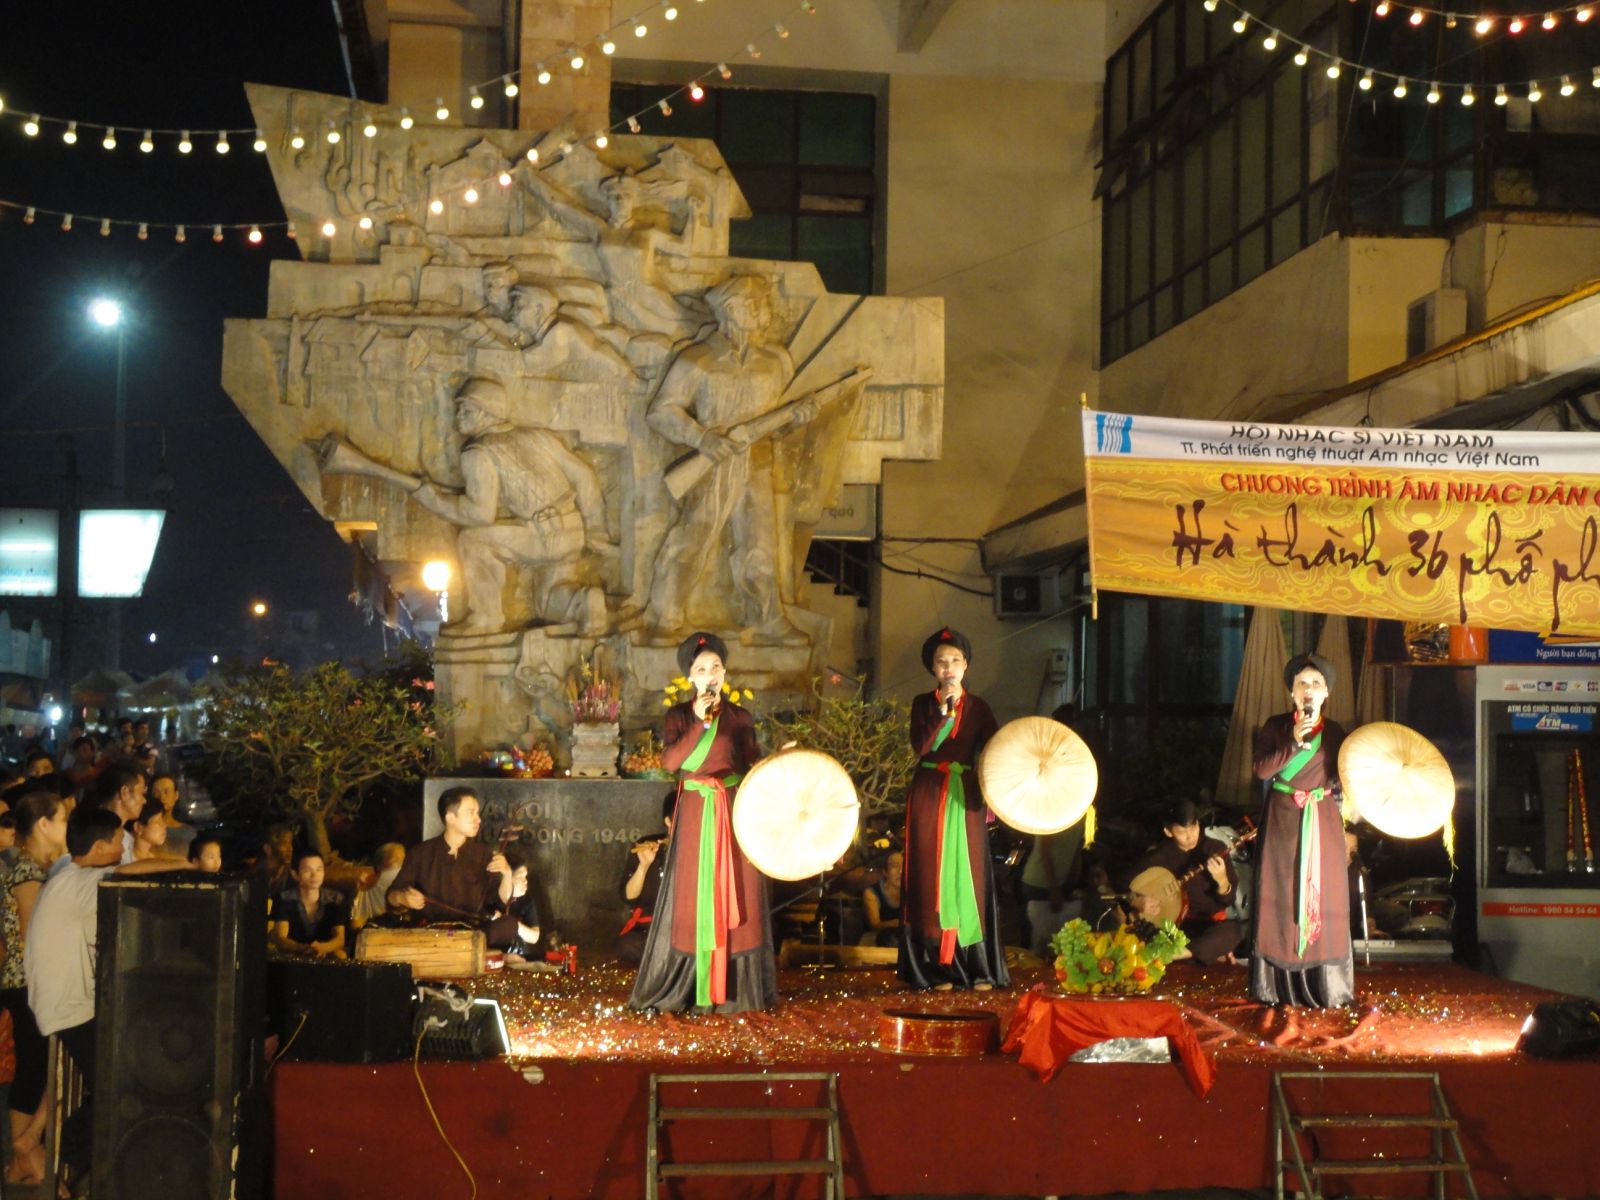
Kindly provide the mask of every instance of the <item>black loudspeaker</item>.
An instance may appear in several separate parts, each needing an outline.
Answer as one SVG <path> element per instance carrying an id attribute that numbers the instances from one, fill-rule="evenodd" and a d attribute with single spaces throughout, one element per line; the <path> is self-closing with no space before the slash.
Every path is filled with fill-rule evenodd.
<path id="1" fill-rule="evenodd" d="M 475 1060 L 499 1056 L 509 1053 L 509 1035 L 499 1003 L 491 998 L 473 996 L 453 984 L 427 984 L 417 987 L 417 1006 L 414 1018 L 414 1037 L 421 1040 L 420 1053 L 432 1058 Z"/>
<path id="2" fill-rule="evenodd" d="M 1534 1056 L 1552 1058 L 1586 1055 L 1600 1050 L 1600 1004 L 1583 999 L 1539 1003 L 1524 1025 L 1516 1047 Z"/>
<path id="3" fill-rule="evenodd" d="M 279 1037 L 279 1054 L 289 1060 L 370 1063 L 397 1061 L 411 1057 L 414 1047 L 412 1013 L 414 989 L 410 964 L 373 961 L 344 962 L 304 959 L 269 959 L 267 966 L 269 1020 Z"/>
<path id="4" fill-rule="evenodd" d="M 262 1079 L 265 907 L 261 886 L 242 879 L 184 876 L 185 882 L 161 882 L 158 876 L 104 879 L 99 889 L 96 1056 L 93 1090 L 94 1161 L 91 1192 L 96 1200 L 254 1200 L 266 1194 L 266 1112 Z"/>

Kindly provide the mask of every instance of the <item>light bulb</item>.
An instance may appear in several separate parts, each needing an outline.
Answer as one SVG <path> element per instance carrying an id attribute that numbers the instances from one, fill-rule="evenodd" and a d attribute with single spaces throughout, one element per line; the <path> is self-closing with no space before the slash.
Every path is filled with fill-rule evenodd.
<path id="1" fill-rule="evenodd" d="M 761 49 L 753 42 L 747 43 L 746 50 L 749 57 L 753 59 L 759 59 L 761 56 Z"/>
<path id="2" fill-rule="evenodd" d="M 640 21 L 635 24 L 633 28 L 633 33 L 636 38 L 642 38 L 646 36 L 648 29 L 644 22 Z"/>
<path id="3" fill-rule="evenodd" d="M 152 133 L 153 131 L 146 129 L 139 144 L 140 151 L 147 154 L 152 152 L 154 148 Z"/>
<path id="4" fill-rule="evenodd" d="M 1576 86 L 1568 75 L 1563 75 L 1561 79 L 1560 94 L 1564 97 L 1569 97 L 1574 94 L 1576 90 Z"/>
<path id="5" fill-rule="evenodd" d="M 469 205 L 477 203 L 480 197 L 476 187 L 468 187 L 463 194 L 463 201 Z"/>
<path id="6" fill-rule="evenodd" d="M 609 138 L 606 132 L 600 132 L 594 138 L 594 144 L 597 149 L 605 149 L 609 143 Z"/>
<path id="7" fill-rule="evenodd" d="M 476 87 L 470 87 L 470 93 L 469 106 L 475 110 L 481 110 L 484 106 L 484 100 Z"/>
<path id="8" fill-rule="evenodd" d="M 1437 104 L 1442 96 L 1436 84 L 1430 83 L 1429 88 L 1425 98 L 1429 104 Z"/>
<path id="9" fill-rule="evenodd" d="M 285 236 L 290 240 L 297 240 L 298 234 L 296 225 L 292 221 L 285 224 Z"/>
<path id="10" fill-rule="evenodd" d="M 341 134 L 340 130 L 330 123 L 326 131 L 326 139 L 329 144 L 338 144 L 341 139 Z"/>
<path id="11" fill-rule="evenodd" d="M 1509 97 L 1504 85 L 1497 85 L 1494 99 L 1494 103 L 1498 106 L 1504 106 L 1508 103 Z"/>
<path id="12" fill-rule="evenodd" d="M 732 78 L 732 71 L 726 63 L 719 63 L 716 68 L 720 76 L 724 81 Z"/>
<path id="13" fill-rule="evenodd" d="M 184 225 L 178 224 L 175 230 L 175 241 L 183 244 L 186 240 L 186 230 Z"/>
<path id="14" fill-rule="evenodd" d="M 698 81 L 690 85 L 688 93 L 690 100 L 697 103 L 703 100 L 705 93 L 704 89 Z"/>
<path id="15" fill-rule="evenodd" d="M 657 106 L 664 117 L 670 117 L 672 114 L 672 109 L 667 99 L 663 97 L 658 102 Z"/>
<path id="16" fill-rule="evenodd" d="M 75 144 L 78 140 L 77 127 L 77 122 L 74 120 L 70 120 L 62 136 L 63 142 L 69 145 Z"/>
<path id="17" fill-rule="evenodd" d="M 1547 31 L 1554 29 L 1558 23 L 1558 17 L 1553 13 L 1546 13 L 1541 22 L 1541 27 Z"/>
<path id="18" fill-rule="evenodd" d="M 399 125 L 402 130 L 409 130 L 413 128 L 414 124 L 414 119 L 407 108 L 403 107 L 401 111 L 401 116 L 399 121 Z"/>
<path id="19" fill-rule="evenodd" d="M 1580 23 L 1586 23 L 1591 18 L 1593 10 L 1588 6 L 1577 9 L 1574 15 L 1575 20 Z"/>
<path id="20" fill-rule="evenodd" d="M 220 224 L 215 224 L 213 227 L 212 239 L 214 243 L 221 243 L 224 238 L 222 227 Z"/>
<path id="21" fill-rule="evenodd" d="M 442 122 L 448 120 L 450 116 L 450 110 L 441 97 L 436 102 L 435 115 L 436 119 Z"/>
<path id="22" fill-rule="evenodd" d="M 537 147 L 530 147 L 526 152 L 526 159 L 531 163 L 537 164 L 541 158 Z"/>
<path id="23" fill-rule="evenodd" d="M 148 224 L 145 222 L 140 222 L 137 231 L 137 238 L 142 241 L 148 239 Z"/>
<path id="24" fill-rule="evenodd" d="M 40 130 L 38 114 L 33 114 L 23 125 L 23 129 L 25 134 L 30 137 L 37 136 Z"/>
<path id="25" fill-rule="evenodd" d="M 326 238 L 331 238 L 335 236 L 337 229 L 335 222 L 331 219 L 327 219 L 321 226 L 321 233 Z"/>
<path id="26" fill-rule="evenodd" d="M 178 145 L 179 152 L 186 155 L 192 151 L 192 141 L 188 130 L 183 130 Z"/>
<path id="27" fill-rule="evenodd" d="M 1389 0 L 1382 0 L 1375 6 L 1374 11 L 1375 15 L 1379 17 L 1386 17 L 1391 9 Z"/>
<path id="28" fill-rule="evenodd" d="M 305 144 L 305 139 L 298 129 L 294 129 L 290 141 L 291 148 L 298 151 L 304 148 Z"/>
<path id="29" fill-rule="evenodd" d="M 537 76 L 537 80 L 540 85 L 548 85 L 552 79 L 552 73 L 541 64 Z"/>
<path id="30" fill-rule="evenodd" d="M 364 136 L 370 139 L 376 136 L 378 132 L 378 128 L 374 121 L 370 119 L 364 124 L 362 132 Z"/>
<path id="31" fill-rule="evenodd" d="M 36 209 L 30 205 L 25 211 L 23 219 L 25 224 L 31 224 L 35 223 Z"/>
<path id="32" fill-rule="evenodd" d="M 247 235 L 247 241 L 253 245 L 259 245 L 263 239 L 263 235 L 258 225 L 252 225 Z"/>
<path id="33" fill-rule="evenodd" d="M 102 142 L 103 148 L 109 151 L 115 150 L 117 143 L 115 128 L 107 127 Z"/>
<path id="34" fill-rule="evenodd" d="M 1464 87 L 1461 99 L 1461 104 L 1466 107 L 1472 106 L 1475 102 L 1475 96 L 1474 89 L 1469 85 Z"/>
<path id="35" fill-rule="evenodd" d="M 581 71 L 584 67 L 586 61 L 584 55 L 575 49 L 571 54 L 569 62 L 573 71 Z"/>
<path id="36" fill-rule="evenodd" d="M 1326 74 L 1329 79 L 1338 79 L 1341 73 L 1341 65 L 1336 61 L 1329 64 L 1326 70 Z"/>
<path id="37" fill-rule="evenodd" d="M 1278 40 L 1275 32 L 1268 32 L 1262 40 L 1262 49 L 1269 52 L 1275 51 L 1278 45 Z"/>
<path id="38" fill-rule="evenodd" d="M 216 154 L 225 155 L 229 153 L 231 148 L 226 131 L 219 131 L 218 137 L 214 147 Z"/>
<path id="39" fill-rule="evenodd" d="M 0 113 L 3 113 L 5 109 L 5 102 L 3 98 L 4 97 L 0 97 Z"/>
<path id="40" fill-rule="evenodd" d="M 672 21 L 676 19 L 678 15 L 678 9 L 674 6 L 670 5 L 665 8 L 663 15 L 664 19 L 668 21 Z"/>
<path id="41" fill-rule="evenodd" d="M 608 37 L 601 45 L 601 52 L 607 56 L 611 56 L 615 54 L 616 48 L 616 43 Z"/>
<path id="42" fill-rule="evenodd" d="M 1374 73 L 1370 70 L 1366 70 L 1358 81 L 1358 87 L 1364 91 L 1370 91 L 1374 83 Z"/>
<path id="43" fill-rule="evenodd" d="M 1304 47 L 1298 49 L 1293 57 L 1293 61 L 1297 67 L 1305 67 L 1309 60 L 1309 56 Z"/>
<path id="44" fill-rule="evenodd" d="M 1600 66 L 1594 67 L 1591 83 L 1593 88 L 1600 88 Z"/>
<path id="45" fill-rule="evenodd" d="M 444 208 L 444 204 L 441 199 L 435 198 L 430 202 L 429 207 L 430 212 L 435 215 L 443 214 Z"/>
<path id="46" fill-rule="evenodd" d="M 1493 18 L 1488 16 L 1481 16 L 1476 21 L 1474 27 L 1474 31 L 1477 35 L 1482 36 L 1488 34 L 1493 28 L 1495 23 Z"/>
<path id="47" fill-rule="evenodd" d="M 1215 12 L 1218 6 L 1218 0 L 1204 0 L 1203 6 L 1206 12 Z"/>
<path id="48" fill-rule="evenodd" d="M 258 153 L 264 153 L 267 148 L 267 143 L 263 133 L 260 129 L 256 129 L 254 139 L 252 145 L 252 149 Z"/>
<path id="49" fill-rule="evenodd" d="M 1410 13 L 1408 20 L 1414 28 L 1423 24 L 1425 17 L 1424 12 L 1420 9 L 1413 9 Z"/>
<path id="50" fill-rule="evenodd" d="M 1248 18 L 1242 13 L 1232 22 L 1232 29 L 1237 34 L 1243 34 L 1248 26 Z"/>
<path id="51" fill-rule="evenodd" d="M 1393 96 L 1398 99 L 1402 99 L 1406 96 L 1408 91 L 1406 79 L 1402 77 L 1397 80 L 1392 92 Z"/>
<path id="52" fill-rule="evenodd" d="M 373 227 L 374 223 L 372 219 L 369 215 L 362 215 L 358 221 L 358 227 L 364 231 L 370 231 Z"/>
<path id="53" fill-rule="evenodd" d="M 780 39 L 787 39 L 790 35 L 788 30 L 782 23 L 777 23 L 773 25 L 773 30 Z"/>
<path id="54" fill-rule="evenodd" d="M 503 88 L 503 93 L 506 98 L 515 98 L 518 94 L 520 90 L 518 83 L 514 79 L 507 78 Z"/>
<path id="55" fill-rule="evenodd" d="M 1523 19 L 1519 16 L 1515 16 L 1510 21 L 1508 25 L 1508 32 L 1514 35 L 1521 33 L 1525 27 Z"/>
<path id="56" fill-rule="evenodd" d="M 72 230 L 73 214 L 67 212 L 64 216 L 60 227 L 63 232 Z"/>
<path id="57" fill-rule="evenodd" d="M 630 115 L 627 119 L 627 124 L 631 133 L 638 134 L 641 130 L 641 126 L 636 116 Z"/>
<path id="58" fill-rule="evenodd" d="M 107 218 L 101 218 L 99 234 L 103 237 L 109 236 L 111 232 L 111 221 Z"/>
<path id="59" fill-rule="evenodd" d="M 509 171 L 501 171 L 497 177 L 497 181 L 501 187 L 509 187 L 513 182 L 513 177 Z"/>
<path id="60" fill-rule="evenodd" d="M 1542 97 L 1542 92 L 1536 80 L 1528 85 L 1527 99 L 1533 103 L 1537 103 Z"/>

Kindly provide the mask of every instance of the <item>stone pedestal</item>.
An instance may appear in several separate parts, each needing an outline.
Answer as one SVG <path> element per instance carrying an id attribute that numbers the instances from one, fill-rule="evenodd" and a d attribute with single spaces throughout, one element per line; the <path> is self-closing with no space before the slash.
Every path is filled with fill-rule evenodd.
<path id="1" fill-rule="evenodd" d="M 578 723 L 573 725 L 571 747 L 571 773 L 574 778 L 587 779 L 616 778 L 620 746 L 620 728 L 618 723 Z"/>
<path id="2" fill-rule="evenodd" d="M 538 901 L 546 935 L 552 930 L 579 947 L 580 964 L 586 953 L 610 954 L 626 915 L 619 889 L 632 845 L 640 838 L 661 831 L 661 798 L 675 786 L 665 781 L 544 779 L 532 780 L 443 777 L 428 780 L 425 785 L 424 834 L 435 837 L 442 829 L 436 806 L 438 795 L 450 786 L 471 786 L 481 801 L 483 820 L 480 840 L 493 847 L 506 824 L 518 824 L 525 830 L 510 846 L 529 864 L 530 889 Z"/>

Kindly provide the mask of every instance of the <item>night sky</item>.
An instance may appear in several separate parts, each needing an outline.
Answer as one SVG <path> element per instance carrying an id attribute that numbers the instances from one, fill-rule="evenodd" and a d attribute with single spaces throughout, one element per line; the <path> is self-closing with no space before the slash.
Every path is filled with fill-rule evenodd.
<path id="1" fill-rule="evenodd" d="M 203 655 L 238 652 L 251 600 L 264 597 L 276 610 L 316 609 L 328 657 L 380 657 L 384 641 L 350 606 L 351 551 L 310 507 L 221 389 L 222 319 L 265 316 L 269 260 L 297 256 L 280 231 L 253 248 L 235 231 L 213 245 L 211 223 L 283 220 L 268 168 L 243 138 L 221 157 L 210 137 L 196 136 L 194 152 L 181 156 L 174 137 L 157 135 L 153 154 L 138 149 L 144 127 L 237 128 L 253 125 L 241 84 L 252 81 L 349 94 L 331 0 L 235 0 L 134 5 L 73 2 L 4 6 L 0 22 L 0 200 L 76 213 L 71 233 L 42 213 L 31 226 L 17 210 L 0 211 L 0 451 L 8 468 L 0 477 L 0 506 L 53 506 L 63 493 L 63 432 L 76 443 L 84 502 L 109 499 L 116 337 L 89 324 L 85 306 L 97 293 L 118 295 L 127 306 L 128 499 L 146 503 L 163 444 L 174 483 L 165 529 L 143 598 L 125 604 L 123 668 L 152 673 Z M 128 227 L 100 237 L 98 217 L 190 223 L 184 246 L 166 229 L 141 242 Z M 24 136 L 21 120 L 32 111 L 81 122 L 76 146 L 63 145 L 60 126 L 46 124 L 37 139 Z M 107 122 L 120 126 L 116 150 L 101 147 Z M 29 612 L 26 601 L 0 602 L 16 618 Z"/>

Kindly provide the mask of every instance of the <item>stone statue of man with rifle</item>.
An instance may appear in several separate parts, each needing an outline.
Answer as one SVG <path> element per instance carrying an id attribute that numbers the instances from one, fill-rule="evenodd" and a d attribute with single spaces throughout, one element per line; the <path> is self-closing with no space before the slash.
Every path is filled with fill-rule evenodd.
<path id="1" fill-rule="evenodd" d="M 716 316 L 717 328 L 689 345 L 674 359 L 648 409 L 645 422 L 665 439 L 689 451 L 666 471 L 665 483 L 681 508 L 657 555 L 649 603 L 651 621 L 658 637 L 672 639 L 688 628 L 690 600 L 723 549 L 723 531 L 729 533 L 732 579 L 743 600 L 742 624 L 758 643 L 781 644 L 805 641 L 785 614 L 777 578 L 778 525 L 774 493 L 773 440 L 811 422 L 839 390 L 838 384 L 785 401 L 784 395 L 796 372 L 788 350 L 765 337 L 771 318 L 771 282 L 756 275 L 734 275 L 708 291 L 705 297 Z"/>

